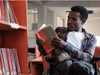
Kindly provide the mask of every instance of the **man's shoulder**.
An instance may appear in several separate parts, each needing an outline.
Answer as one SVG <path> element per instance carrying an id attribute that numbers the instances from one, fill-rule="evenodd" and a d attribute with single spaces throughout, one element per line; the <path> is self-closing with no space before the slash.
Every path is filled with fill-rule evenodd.
<path id="1" fill-rule="evenodd" d="M 88 38 L 96 40 L 96 36 L 95 35 L 91 33 L 87 33 Z"/>
<path id="2" fill-rule="evenodd" d="M 91 33 L 88 33 L 87 31 L 87 35 L 90 36 L 95 37 L 95 35 Z"/>
<path id="3" fill-rule="evenodd" d="M 88 38 L 96 38 L 94 34 L 87 32 L 83 27 L 82 29 L 84 33 L 85 31 L 85 33 Z"/>

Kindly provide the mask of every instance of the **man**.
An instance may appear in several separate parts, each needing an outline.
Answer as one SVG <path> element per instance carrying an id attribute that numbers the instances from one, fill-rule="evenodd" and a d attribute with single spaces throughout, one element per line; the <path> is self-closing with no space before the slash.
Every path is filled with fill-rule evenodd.
<path id="1" fill-rule="evenodd" d="M 96 40 L 95 36 L 91 34 L 86 32 L 84 28 L 82 28 L 86 21 L 87 21 L 88 17 L 88 12 L 86 8 L 82 6 L 74 6 L 70 9 L 72 10 L 69 12 L 67 23 L 67 28 L 65 27 L 57 27 L 56 30 L 55 30 L 59 38 L 55 38 L 52 40 L 52 44 L 55 48 L 52 52 L 53 61 L 52 62 L 52 75 L 94 75 L 94 71 L 93 67 L 91 63 L 91 59 L 93 58 L 95 50 L 96 44 Z M 39 50 L 44 50 L 43 48 L 43 44 L 46 43 L 42 40 L 37 38 L 36 40 L 39 48 Z"/>

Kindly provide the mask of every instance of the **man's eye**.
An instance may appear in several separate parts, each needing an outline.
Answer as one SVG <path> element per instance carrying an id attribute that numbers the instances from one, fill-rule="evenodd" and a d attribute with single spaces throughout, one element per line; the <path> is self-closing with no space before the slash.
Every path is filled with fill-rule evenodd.
<path id="1" fill-rule="evenodd" d="M 76 18 L 72 18 L 73 22 L 74 21 L 78 20 Z"/>
<path id="2" fill-rule="evenodd" d="M 68 21 L 70 19 L 68 16 Z"/>

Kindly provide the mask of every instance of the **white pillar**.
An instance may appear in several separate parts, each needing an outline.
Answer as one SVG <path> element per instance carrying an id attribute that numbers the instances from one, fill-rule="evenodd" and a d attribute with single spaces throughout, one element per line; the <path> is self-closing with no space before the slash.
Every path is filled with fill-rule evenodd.
<path id="1" fill-rule="evenodd" d="M 42 27 L 40 26 L 43 25 L 45 22 L 46 24 L 46 7 L 43 5 L 39 6 L 38 7 L 38 28 Z"/>

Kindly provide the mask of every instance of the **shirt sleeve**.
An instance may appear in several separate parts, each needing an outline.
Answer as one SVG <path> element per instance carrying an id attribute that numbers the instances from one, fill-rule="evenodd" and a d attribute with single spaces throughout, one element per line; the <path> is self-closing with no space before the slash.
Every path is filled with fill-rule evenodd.
<path id="1" fill-rule="evenodd" d="M 96 40 L 95 36 L 92 35 L 91 37 L 86 40 L 88 41 L 81 46 L 86 48 L 82 48 L 85 50 L 80 50 L 76 48 L 69 43 L 67 45 L 65 49 L 66 52 L 73 58 L 81 60 L 90 61 L 94 55 L 95 50 L 96 46 Z"/>

